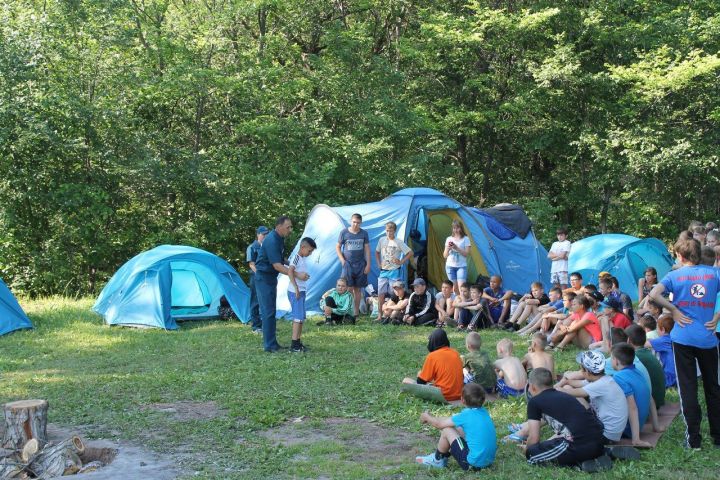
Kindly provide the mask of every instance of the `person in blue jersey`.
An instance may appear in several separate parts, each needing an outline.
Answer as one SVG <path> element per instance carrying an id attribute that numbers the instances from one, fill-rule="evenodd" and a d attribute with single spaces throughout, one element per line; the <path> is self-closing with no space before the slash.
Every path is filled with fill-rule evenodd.
<path id="1" fill-rule="evenodd" d="M 288 268 L 284 263 L 284 240 L 292 230 L 292 222 L 289 217 L 283 215 L 277 218 L 274 230 L 267 234 L 262 244 L 255 263 L 255 285 L 259 303 L 260 315 L 262 323 L 263 347 L 266 352 L 274 353 L 283 348 L 276 340 L 276 315 L 277 279 L 278 273 L 288 274 Z M 301 280 L 307 280 L 306 274 L 297 274 L 296 277 Z"/>
<path id="2" fill-rule="evenodd" d="M 255 285 L 255 275 L 256 269 L 255 264 L 263 241 L 265 237 L 271 230 L 265 226 L 259 226 L 256 230 L 256 240 L 251 243 L 247 248 L 246 253 L 246 261 L 250 270 L 249 287 L 251 292 L 250 309 L 250 318 L 249 322 L 253 333 L 261 334 L 262 330 L 262 323 L 260 317 L 258 300 Z"/>
<path id="3" fill-rule="evenodd" d="M 370 244 L 368 232 L 361 228 L 362 218 L 361 214 L 356 213 L 351 216 L 351 225 L 340 232 L 336 246 L 336 252 L 342 266 L 342 276 L 347 282 L 348 286 L 354 297 L 354 303 L 353 324 L 359 313 L 359 309 L 362 298 L 362 291 L 368 284 L 368 275 L 370 271 Z"/>
<path id="4" fill-rule="evenodd" d="M 677 386 L 681 401 L 681 410 L 686 423 L 686 446 L 693 449 L 700 449 L 702 439 L 700 430 L 702 413 L 698 398 L 697 368 L 699 367 L 704 390 L 711 436 L 715 446 L 720 448 L 720 384 L 718 380 L 718 367 L 719 363 L 718 340 L 715 334 L 720 312 L 714 314 L 718 293 L 720 289 L 720 271 L 710 266 L 699 265 L 701 256 L 701 245 L 697 240 L 685 237 L 675 243 L 674 250 L 681 267 L 668 273 L 651 291 L 649 295 L 651 299 L 671 312 L 676 325 L 670 333 L 677 376 Z M 666 292 L 672 293 L 672 303 L 662 295 Z"/>

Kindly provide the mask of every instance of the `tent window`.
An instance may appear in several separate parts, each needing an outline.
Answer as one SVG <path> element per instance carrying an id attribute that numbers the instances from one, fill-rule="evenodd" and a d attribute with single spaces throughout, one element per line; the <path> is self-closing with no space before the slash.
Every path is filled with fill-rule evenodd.
<path id="1" fill-rule="evenodd" d="M 190 270 L 180 269 L 172 269 L 172 282 L 171 297 L 173 313 L 177 313 L 178 309 L 190 309 L 193 311 L 184 313 L 199 313 L 208 309 L 212 301 L 206 284 L 196 273 Z"/>

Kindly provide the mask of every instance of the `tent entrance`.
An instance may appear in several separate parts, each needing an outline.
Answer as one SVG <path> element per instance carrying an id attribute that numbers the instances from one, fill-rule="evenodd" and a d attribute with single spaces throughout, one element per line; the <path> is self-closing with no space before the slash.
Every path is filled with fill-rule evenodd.
<path id="1" fill-rule="evenodd" d="M 218 301 L 214 299 L 211 290 L 215 290 L 214 278 L 206 267 L 196 262 L 182 261 L 184 262 L 171 262 L 172 283 L 171 288 L 171 315 L 178 320 L 184 320 L 217 317 L 217 305 Z"/>
<path id="2" fill-rule="evenodd" d="M 469 226 L 464 223 L 456 210 L 452 209 L 424 210 L 424 220 L 427 243 L 427 280 L 439 289 L 443 280 L 447 278 L 445 270 L 445 259 L 443 255 L 446 238 L 452 234 L 452 222 L 456 220 L 464 225 L 466 233 L 469 237 Z M 470 237 L 472 244 L 468 258 L 468 282 L 473 284 L 479 274 L 488 276 L 488 270 L 475 243 L 479 239 Z"/>

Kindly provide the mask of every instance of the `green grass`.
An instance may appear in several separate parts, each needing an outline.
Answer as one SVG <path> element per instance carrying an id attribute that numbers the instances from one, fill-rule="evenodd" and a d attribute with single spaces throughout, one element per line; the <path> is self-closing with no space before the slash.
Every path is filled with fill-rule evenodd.
<path id="1" fill-rule="evenodd" d="M 260 338 L 238 323 L 214 322 L 185 323 L 178 332 L 107 327 L 90 309 L 92 300 L 49 299 L 22 302 L 37 329 L 0 337 L 0 398 L 2 402 L 27 398 L 43 398 L 50 401 L 50 422 L 71 426 L 85 426 L 94 436 L 127 440 L 165 454 L 178 455 L 179 466 L 196 478 L 464 478 L 468 476 L 454 464 L 443 472 L 429 472 L 415 465 L 409 450 L 388 451 L 364 465 L 355 461 L 362 441 L 382 444 L 388 438 L 366 439 L 362 425 L 347 425 L 332 439 L 281 446 L 259 434 L 292 425 L 292 420 L 302 416 L 298 430 L 323 427 L 325 419 L 339 417 L 369 420 L 389 434 L 427 434 L 427 440 L 416 436 L 409 444 L 425 453 L 433 450 L 436 433 L 417 421 L 424 408 L 439 414 L 451 414 L 458 409 L 431 405 L 399 393 L 399 382 L 403 376 L 414 376 L 422 364 L 429 329 L 370 325 L 366 318 L 359 326 L 328 329 L 308 322 L 303 340 L 313 350 L 305 355 L 263 353 Z M 678 417 L 655 450 L 644 452 L 641 462 L 617 463 L 612 471 L 594 478 L 688 477 L 717 478 L 720 449 L 713 449 L 706 438 L 703 451 L 691 453 L 681 448 L 684 426 Z M 552 471 L 528 466 L 515 445 L 500 445 L 495 465 L 481 475 L 486 478 L 572 478 L 585 475 L 569 468 Z M 147 408 L 148 404 L 180 401 L 215 402 L 226 414 L 213 419 L 178 421 L 169 415 Z M 501 437 L 507 423 L 524 420 L 524 400 L 492 402 L 488 408 Z M 559 371 L 575 367 L 573 350 L 556 355 Z M 289 344 L 290 324 L 280 321 L 277 334 L 282 344 Z M 492 351 L 502 332 L 481 333 L 486 347 Z M 463 335 L 451 332 L 452 346 L 464 352 Z M 513 335 L 517 352 L 525 352 L 527 342 Z M 707 438 L 707 422 L 702 425 Z"/>

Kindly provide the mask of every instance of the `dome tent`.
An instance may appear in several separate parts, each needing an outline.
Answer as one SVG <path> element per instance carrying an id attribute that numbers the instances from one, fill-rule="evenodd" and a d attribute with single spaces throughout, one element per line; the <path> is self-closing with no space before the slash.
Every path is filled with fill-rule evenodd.
<path id="1" fill-rule="evenodd" d="M 617 278 L 621 290 L 630 296 L 633 301 L 638 301 L 637 281 L 642 278 L 647 267 L 654 267 L 657 271 L 659 280 L 670 271 L 674 262 L 666 247 L 660 240 L 653 238 L 642 239 L 624 234 L 602 234 L 585 238 L 573 243 L 569 257 L 569 272 L 578 272 L 582 275 L 584 284 L 593 284 L 597 285 L 599 272 L 606 271 Z"/>
<path id="2" fill-rule="evenodd" d="M 0 336 L 16 330 L 25 329 L 32 329 L 33 325 L 20 306 L 17 300 L 3 281 L 4 280 L 0 279 Z"/>
<path id="3" fill-rule="evenodd" d="M 162 245 L 133 257 L 116 272 L 102 291 L 93 307 L 94 311 L 104 316 L 107 324 L 154 327 L 172 330 L 178 328 L 176 320 L 185 320 L 217 318 L 220 299 L 224 296 L 240 320 L 246 322 L 249 318 L 250 291 L 232 266 L 218 256 L 197 248 L 186 246 Z"/>
<path id="4" fill-rule="evenodd" d="M 308 312 L 317 313 L 319 299 L 324 292 L 333 287 L 341 272 L 335 249 L 340 231 L 349 225 L 351 215 L 356 212 L 363 216 L 362 228 L 369 233 L 371 253 L 371 269 L 368 281 L 376 287 L 379 270 L 374 253 L 378 240 L 385 235 L 385 224 L 390 221 L 396 222 L 398 228 L 395 234 L 416 251 L 420 248 L 426 249 L 428 263 L 427 280 L 438 288 L 445 277 L 443 252 L 445 238 L 450 234 L 452 220 L 461 221 L 472 244 L 468 262 L 468 279 L 473 282 L 478 274 L 488 275 L 501 274 L 504 288 L 525 292 L 532 281 L 539 280 L 549 286 L 550 266 L 546 250 L 536 239 L 531 230 L 524 236 L 515 233 L 489 212 L 465 206 L 436 190 L 428 188 L 407 188 L 394 193 L 381 201 L 351 206 L 333 207 L 322 204 L 315 206 L 308 216 L 302 237 L 314 238 L 318 248 L 307 261 L 310 278 L 306 300 Z M 287 276 L 280 276 L 278 288 L 277 306 L 280 317 L 290 309 L 287 294 Z M 299 242 L 292 251 L 299 249 Z M 407 270 L 403 275 L 407 280 Z"/>

